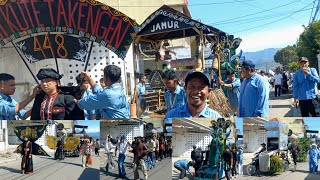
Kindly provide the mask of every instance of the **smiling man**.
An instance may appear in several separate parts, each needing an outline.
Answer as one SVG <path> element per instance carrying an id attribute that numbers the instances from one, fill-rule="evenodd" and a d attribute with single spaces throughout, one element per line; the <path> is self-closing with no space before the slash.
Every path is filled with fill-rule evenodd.
<path id="1" fill-rule="evenodd" d="M 167 118 L 190 117 L 216 118 L 221 116 L 219 113 L 209 108 L 206 102 L 208 98 L 210 91 L 210 87 L 209 89 L 210 84 L 209 80 L 207 76 L 201 72 L 193 71 L 188 74 L 185 80 L 185 87 L 187 99 L 187 103 L 184 105 L 174 109 L 168 112 L 165 117 Z"/>

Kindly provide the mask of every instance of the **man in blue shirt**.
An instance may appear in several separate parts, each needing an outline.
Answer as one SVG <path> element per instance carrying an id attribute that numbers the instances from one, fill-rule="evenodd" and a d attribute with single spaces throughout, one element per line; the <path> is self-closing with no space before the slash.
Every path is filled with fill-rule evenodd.
<path id="1" fill-rule="evenodd" d="M 15 93 L 15 79 L 12 75 L 4 73 L 0 73 L 0 120 L 16 120 L 17 118 L 24 119 L 28 118 L 31 114 L 31 108 L 28 112 L 24 109 L 36 96 L 41 90 L 38 85 L 35 87 L 31 96 L 30 96 L 25 100 L 19 103 L 17 103 L 13 98 L 9 97 Z"/>
<path id="2" fill-rule="evenodd" d="M 211 89 L 209 88 L 210 84 L 208 77 L 204 74 L 202 72 L 192 71 L 187 76 L 185 80 L 185 87 L 187 99 L 187 103 L 184 105 L 174 109 L 170 111 L 166 114 L 165 118 L 169 118 L 192 117 L 216 118 L 221 117 L 221 115 L 217 112 L 209 108 L 206 102 L 209 96 Z"/>
<path id="3" fill-rule="evenodd" d="M 239 111 L 239 117 L 268 117 L 269 115 L 269 83 L 262 77 L 256 73 L 255 68 L 255 64 L 251 61 L 244 61 L 241 68 L 242 74 L 244 78 L 241 84 L 240 90 Z"/>
<path id="4" fill-rule="evenodd" d="M 127 101 L 125 93 L 124 88 L 118 83 L 121 77 L 121 69 L 114 65 L 109 65 L 104 68 L 104 79 L 106 87 L 104 89 L 99 86 L 90 76 L 87 72 L 81 72 L 84 79 L 88 81 L 91 87 L 93 87 L 93 95 L 90 95 L 78 101 L 79 108 L 87 110 L 91 110 L 100 109 L 100 111 L 102 118 L 124 118 L 129 119 L 129 105 Z"/>
<path id="5" fill-rule="evenodd" d="M 139 78 L 139 82 L 137 86 L 138 90 L 138 97 L 142 97 L 141 96 L 146 94 L 146 85 L 145 87 L 146 80 L 146 76 L 143 74 L 141 74 Z"/>
<path id="6" fill-rule="evenodd" d="M 168 70 L 164 72 L 163 77 L 162 77 L 167 90 L 164 95 L 165 102 L 167 109 L 167 111 L 169 111 L 173 109 L 181 106 L 185 104 L 187 100 L 185 92 L 183 88 L 184 87 L 179 86 L 177 80 L 176 74 L 175 71 L 171 70 Z"/>
<path id="7" fill-rule="evenodd" d="M 221 79 L 219 79 L 219 84 L 224 87 L 226 87 L 226 91 L 225 92 L 228 99 L 228 101 L 230 105 L 230 107 L 234 114 L 237 114 L 239 101 L 240 93 L 240 86 L 241 84 L 240 79 L 235 77 L 235 72 L 230 69 L 229 68 L 226 72 L 227 79 L 225 81 L 221 81 Z"/>
<path id="8" fill-rule="evenodd" d="M 302 117 L 309 117 L 309 114 L 311 114 L 313 118 L 317 116 L 316 111 L 315 112 L 317 102 L 316 99 L 318 93 L 317 84 L 318 82 L 319 84 L 319 77 L 315 68 L 310 68 L 308 59 L 305 57 L 301 57 L 299 61 L 300 65 L 300 69 L 296 71 L 293 77 L 293 95 L 295 103 L 299 102 L 299 105 Z"/>
<path id="9" fill-rule="evenodd" d="M 184 159 L 181 159 L 183 160 L 178 160 L 174 162 L 174 167 L 180 171 L 179 179 L 184 179 L 185 176 L 186 178 L 186 172 L 190 173 L 191 176 L 194 176 L 194 173 L 190 172 L 189 167 L 194 165 L 194 163 L 195 162 Z"/>

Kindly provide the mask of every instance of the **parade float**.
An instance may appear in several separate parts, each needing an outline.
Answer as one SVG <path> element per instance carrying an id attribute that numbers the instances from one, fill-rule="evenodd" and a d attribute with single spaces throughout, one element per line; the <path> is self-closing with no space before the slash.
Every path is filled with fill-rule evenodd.
<path id="1" fill-rule="evenodd" d="M 230 127 L 232 123 L 230 120 L 226 120 L 223 118 L 219 118 L 219 119 L 211 121 L 212 126 L 212 130 L 210 131 L 210 135 L 211 135 L 213 139 L 211 141 L 209 147 L 210 145 L 209 158 L 208 165 L 203 165 L 196 173 L 195 171 L 196 177 L 193 179 L 198 180 L 221 179 L 225 176 L 224 167 L 225 165 L 222 156 L 224 152 L 227 145 L 227 140 L 231 133 L 231 131 Z"/>
<path id="2" fill-rule="evenodd" d="M 16 125 L 16 123 L 13 123 L 12 122 L 14 131 L 19 140 L 23 142 L 26 141 L 23 139 L 27 136 L 32 144 L 32 150 L 31 154 L 35 155 L 44 156 L 50 156 L 41 146 L 36 143 L 36 142 L 44 133 L 48 124 L 47 121 L 44 121 L 39 124 L 35 124 L 31 122 L 28 123 L 24 125 Z M 17 153 L 21 154 L 22 148 L 22 144 L 20 144 L 14 152 L 15 153 Z"/>
<path id="3" fill-rule="evenodd" d="M 63 146 L 63 150 L 66 157 L 79 157 L 80 155 L 79 149 L 80 141 L 80 137 L 73 134 L 70 134 L 73 136 L 68 135 L 67 131 L 64 129 L 64 125 L 61 123 L 60 122 L 57 126 L 56 131 L 56 136 L 52 136 L 48 135 L 46 136 L 46 140 L 47 144 L 50 149 L 56 150 L 58 147 L 57 148 L 58 141 L 62 141 Z"/>
<path id="4" fill-rule="evenodd" d="M 171 68 L 177 68 L 177 72 L 182 76 L 178 78 L 184 79 L 188 72 L 192 69 L 206 73 L 205 70 L 205 48 L 206 44 L 211 43 L 212 45 L 212 49 L 215 55 L 215 60 L 213 61 L 214 69 L 216 64 L 218 73 L 221 77 L 220 64 L 223 70 L 228 68 L 237 69 L 239 65 L 239 56 L 234 56 L 236 48 L 240 45 L 241 39 L 237 38 L 235 39 L 219 29 L 204 24 L 196 20 L 192 19 L 186 15 L 165 5 L 164 5 L 153 13 L 142 23 L 140 28 L 135 37 L 135 44 L 146 44 L 153 49 L 155 54 L 154 56 L 156 69 L 150 73 L 150 84 L 153 89 L 159 90 L 158 96 L 156 93 L 153 99 L 157 105 L 155 111 L 159 111 L 163 113 L 161 105 L 163 105 L 163 95 L 165 87 L 162 80 L 162 72 L 159 68 L 159 60 L 161 60 L 161 52 L 163 48 L 167 48 L 169 40 L 179 39 L 189 37 L 195 37 L 197 43 L 200 47 L 197 51 L 197 58 L 192 58 L 172 60 L 170 62 Z M 230 110 L 227 100 L 222 90 L 216 89 L 211 94 L 209 100 L 210 107 L 223 115 L 227 115 Z M 224 48 L 229 48 L 228 58 L 221 61 Z M 136 96 L 130 104 L 136 104 L 138 99 Z"/>

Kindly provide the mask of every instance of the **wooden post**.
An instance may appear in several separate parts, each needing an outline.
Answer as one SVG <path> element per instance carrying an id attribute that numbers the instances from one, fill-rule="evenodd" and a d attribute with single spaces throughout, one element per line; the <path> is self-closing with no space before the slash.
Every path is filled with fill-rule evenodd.
<path id="1" fill-rule="evenodd" d="M 202 68 L 201 67 L 202 71 L 205 69 L 204 51 L 204 45 L 205 41 L 203 31 L 201 28 L 200 35 L 200 40 L 201 50 L 201 54 Z"/>

